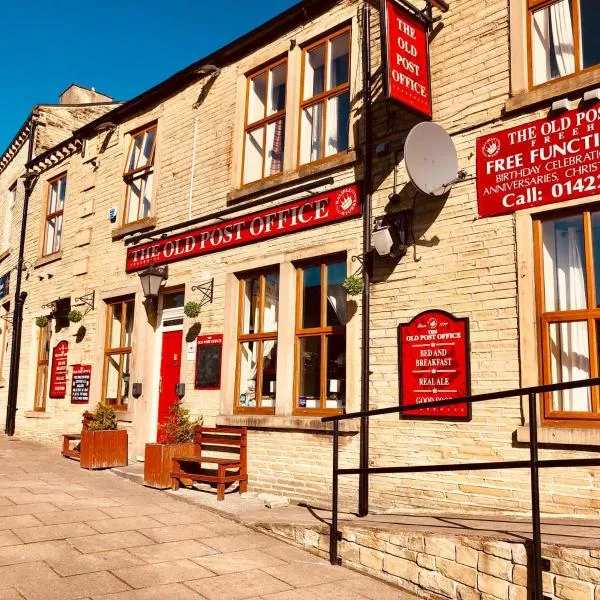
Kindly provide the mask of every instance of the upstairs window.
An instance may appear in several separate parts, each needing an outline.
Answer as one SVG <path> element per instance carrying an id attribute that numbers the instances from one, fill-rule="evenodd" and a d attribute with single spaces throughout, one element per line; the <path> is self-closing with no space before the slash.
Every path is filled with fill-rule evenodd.
<path id="1" fill-rule="evenodd" d="M 280 61 L 265 68 L 248 78 L 247 101 L 244 141 L 243 185 L 278 174 L 283 171 L 283 162 L 285 143 L 285 130 L 286 120 L 285 116 L 287 65 L 287 61 Z"/>
<path id="2" fill-rule="evenodd" d="M 63 214 L 66 195 L 67 181 L 67 176 L 64 174 L 54 179 L 49 181 L 48 187 L 43 248 L 43 257 L 60 251 L 62 243 Z"/>
<path id="3" fill-rule="evenodd" d="M 597 34 L 596 25 L 600 19 L 600 5 L 597 0 L 560 0 L 556 1 L 540 0 L 528 0 L 530 31 L 530 46 L 532 71 L 531 78 L 534 87 L 555 79 L 572 75 L 600 64 L 600 38 Z"/>
<path id="4" fill-rule="evenodd" d="M 350 63 L 350 27 L 330 35 L 303 49 L 303 76 L 300 115 L 300 164 L 306 164 L 326 158 L 347 150 L 349 145 L 350 94 L 349 85 Z"/>
<path id="5" fill-rule="evenodd" d="M 124 224 L 133 223 L 150 215 L 152 206 L 154 170 L 154 162 L 156 138 L 156 124 L 132 134 L 126 166 L 123 176 L 127 187 L 124 214 Z"/>

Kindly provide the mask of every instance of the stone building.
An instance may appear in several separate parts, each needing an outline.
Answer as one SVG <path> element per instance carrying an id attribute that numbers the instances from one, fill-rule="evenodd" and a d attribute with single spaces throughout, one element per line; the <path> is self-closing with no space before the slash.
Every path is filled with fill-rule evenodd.
<path id="1" fill-rule="evenodd" d="M 423 119 L 385 97 L 379 4 L 355 0 L 306 1 L 140 95 L 84 125 L 27 164 L 38 176 L 31 198 L 25 258 L 32 267 L 23 285 L 29 296 L 25 308 L 17 416 L 17 433 L 57 443 L 59 433 L 79 427 L 82 410 L 103 401 L 114 406 L 129 435 L 131 460 L 142 459 L 145 442 L 154 441 L 178 382 L 185 384 L 184 402 L 208 424 L 248 425 L 250 487 L 324 505 L 330 501 L 331 435 L 321 416 L 361 408 L 361 296 L 349 298 L 340 284 L 359 269 L 363 254 L 363 210 L 366 193 L 373 192 L 367 226 L 383 214 L 412 211 L 409 250 L 396 259 L 370 252 L 373 262 L 368 329 L 370 369 L 368 407 L 395 407 L 399 401 L 398 326 L 430 308 L 469 318 L 471 391 L 478 393 L 598 375 L 595 287 L 595 181 L 581 181 L 587 192 L 523 205 L 514 196 L 487 217 L 488 197 L 477 187 L 496 147 L 480 150 L 477 140 L 504 139 L 504 130 L 547 120 L 547 145 L 561 142 L 552 103 L 587 109 L 591 151 L 595 146 L 597 99 L 590 91 L 600 84 L 600 54 L 589 25 L 597 11 L 587 0 L 454 2 L 429 34 L 433 119 L 451 134 L 464 176 L 443 196 L 426 196 L 411 185 L 402 159 L 406 134 Z M 527 458 L 526 402 L 515 398 L 473 406 L 471 421 L 398 419 L 397 415 L 372 419 L 370 430 L 371 464 L 396 465 Z M 370 505 L 384 509 L 525 513 L 529 509 L 529 489 L 512 472 L 475 472 L 371 477 Z M 542 400 L 539 434 L 548 457 L 593 456 L 599 446 L 597 391 Z M 554 514 L 597 514 L 597 469 L 579 469 L 542 475 L 542 510 Z M 152 263 L 169 265 L 157 303 L 145 299 L 138 273 Z M 503 144 L 504 178 L 496 176 L 489 202 L 511 181 L 524 179 L 522 158 L 507 159 L 509 144 Z M 52 348 L 68 342 L 66 383 L 51 395 Z M 91 368 L 89 404 L 73 404 L 70 384 L 74 369 Z M 358 422 L 344 430 L 340 456 L 344 465 L 358 464 Z M 372 126 L 366 136 L 364 36 L 371 57 Z M 345 478 L 340 493 L 348 506 L 356 504 L 356 480 Z M 560 231 L 572 241 L 562 249 L 570 263 L 554 268 Z M 187 317 L 183 308 L 190 300 L 202 304 L 199 317 Z M 75 306 L 85 315 L 80 324 L 69 323 L 64 316 Z M 53 315 L 46 328 L 36 327 L 36 316 Z M 552 292 L 558 296 L 553 311 L 543 309 Z M 370 181 L 365 182 L 366 157 L 373 159 Z M 498 175 L 499 163 L 490 163 L 488 176 Z M 555 260 L 541 259 L 553 243 Z M 564 296 L 579 281 L 577 298 Z M 574 171 L 571 187 L 585 174 Z M 39 353 L 48 341 L 49 357 Z"/>

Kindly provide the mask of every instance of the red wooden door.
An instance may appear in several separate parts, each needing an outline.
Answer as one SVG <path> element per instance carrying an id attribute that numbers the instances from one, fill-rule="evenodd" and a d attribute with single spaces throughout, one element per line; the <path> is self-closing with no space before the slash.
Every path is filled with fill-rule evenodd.
<path id="1" fill-rule="evenodd" d="M 163 332 L 162 344 L 159 401 L 158 418 L 159 429 L 158 430 L 158 442 L 164 441 L 164 435 L 159 426 L 167 420 L 169 413 L 169 408 L 177 399 L 175 391 L 175 386 L 180 380 L 181 354 L 183 331 L 177 331 Z"/>

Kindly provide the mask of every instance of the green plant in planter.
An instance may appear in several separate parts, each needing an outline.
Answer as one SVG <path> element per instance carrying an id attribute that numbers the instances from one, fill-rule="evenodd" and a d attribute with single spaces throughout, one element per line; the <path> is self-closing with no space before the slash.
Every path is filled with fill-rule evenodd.
<path id="1" fill-rule="evenodd" d="M 184 407 L 180 398 L 169 407 L 169 415 L 166 421 L 159 426 L 166 438 L 165 443 L 182 443 L 194 441 L 194 431 L 196 427 L 202 424 L 202 418 L 191 419 L 189 409 Z"/>
<path id="2" fill-rule="evenodd" d="M 36 326 L 43 328 L 47 326 L 49 321 L 47 316 L 43 315 L 36 317 L 35 322 Z"/>
<path id="3" fill-rule="evenodd" d="M 83 314 L 80 310 L 73 309 L 68 313 L 68 317 L 69 321 L 73 323 L 77 323 L 81 321 L 83 318 Z"/>
<path id="4" fill-rule="evenodd" d="M 201 308 L 200 304 L 198 302 L 190 301 L 185 304 L 184 309 L 184 313 L 187 317 L 192 318 L 196 318 L 200 314 Z"/>
<path id="5" fill-rule="evenodd" d="M 92 431 L 111 430 L 117 430 L 117 418 L 114 409 L 110 406 L 99 403 L 96 408 L 93 414 L 93 420 L 89 423 L 88 430 Z"/>
<path id="6" fill-rule="evenodd" d="M 355 296 L 359 295 L 363 292 L 364 288 L 364 282 L 361 276 L 355 275 L 350 275 L 343 282 L 342 286 L 350 296 Z"/>

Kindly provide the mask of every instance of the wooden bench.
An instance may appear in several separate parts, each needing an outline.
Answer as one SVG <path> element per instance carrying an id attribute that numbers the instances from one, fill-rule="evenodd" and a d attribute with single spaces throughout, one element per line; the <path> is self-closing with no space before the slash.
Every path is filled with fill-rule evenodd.
<path id="1" fill-rule="evenodd" d="M 76 434 L 63 434 L 63 448 L 61 454 L 66 457 L 80 460 L 81 456 L 80 447 L 81 433 Z M 91 413 L 87 411 L 83 413 L 82 426 L 82 430 L 87 430 L 91 421 L 95 416 Z M 78 442 L 75 447 L 71 447 L 71 443 L 75 441 Z"/>
<path id="2" fill-rule="evenodd" d="M 212 428 L 199 426 L 195 430 L 194 442 L 199 445 L 199 455 L 194 457 L 173 457 L 171 474 L 173 490 L 179 489 L 182 480 L 217 483 L 217 501 L 224 501 L 225 485 L 238 481 L 240 494 L 247 491 L 247 427 L 218 427 Z M 216 474 L 207 474 L 202 472 L 202 464 L 211 465 L 216 465 Z M 235 452 L 235 456 L 206 456 L 206 450 L 210 452 L 217 452 L 224 454 Z"/>

